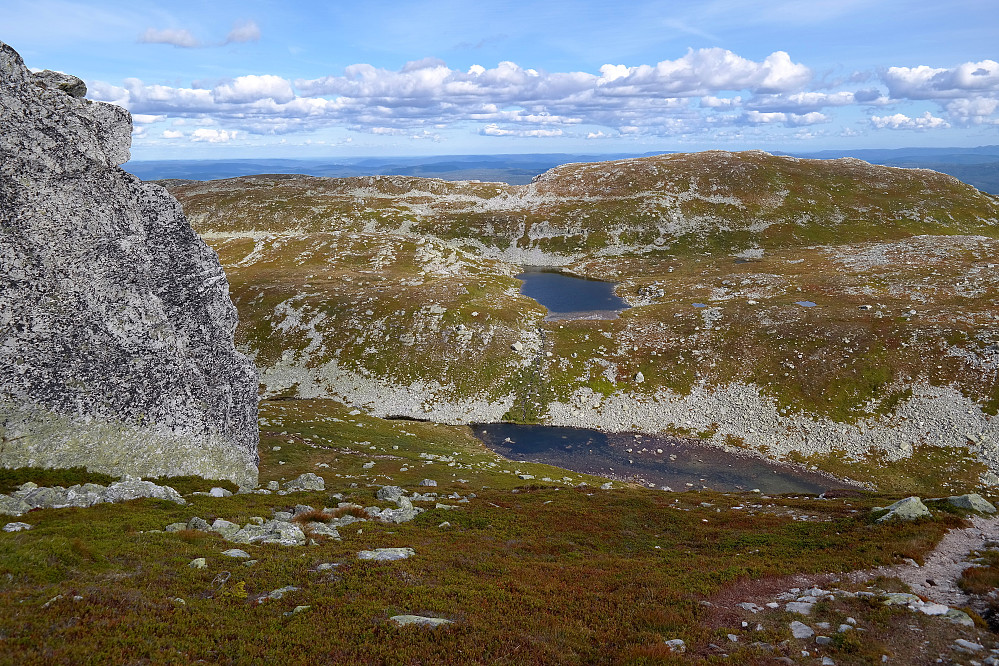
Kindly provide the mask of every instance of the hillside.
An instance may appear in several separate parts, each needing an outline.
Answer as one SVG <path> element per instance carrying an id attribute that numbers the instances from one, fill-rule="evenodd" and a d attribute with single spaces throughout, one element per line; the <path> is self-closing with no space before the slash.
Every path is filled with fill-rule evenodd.
<path id="1" fill-rule="evenodd" d="M 878 484 L 896 482 L 878 461 L 931 460 L 942 445 L 952 458 L 999 470 L 996 312 L 999 200 L 940 173 L 873 166 L 853 159 L 817 161 L 749 153 L 712 152 L 561 166 L 524 186 L 393 177 L 337 179 L 288 176 L 260 176 L 171 186 L 197 230 L 221 253 L 241 320 L 237 338 L 259 366 L 266 396 L 334 397 L 384 416 L 401 415 L 452 423 L 505 419 L 701 437 L 720 446 L 743 447 L 774 457 L 806 460 L 820 468 Z M 566 265 L 574 273 L 618 281 L 617 293 L 635 306 L 614 320 L 544 321 L 545 309 L 517 292 L 518 263 Z"/>

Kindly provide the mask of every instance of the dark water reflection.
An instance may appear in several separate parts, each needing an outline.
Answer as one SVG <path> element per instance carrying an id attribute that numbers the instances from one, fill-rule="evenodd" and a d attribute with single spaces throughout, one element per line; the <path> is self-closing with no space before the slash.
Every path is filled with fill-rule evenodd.
<path id="1" fill-rule="evenodd" d="M 490 449 L 508 458 L 552 465 L 581 473 L 589 473 L 619 480 L 667 486 L 676 491 L 707 488 L 720 491 L 759 490 L 765 493 L 804 493 L 817 494 L 833 488 L 843 488 L 845 484 L 796 467 L 776 464 L 751 456 L 730 453 L 708 446 L 668 437 L 603 432 L 578 428 L 494 423 L 473 425 L 475 435 Z"/>
<path id="2" fill-rule="evenodd" d="M 628 303 L 614 294 L 615 283 L 588 279 L 568 275 L 549 268 L 525 266 L 525 271 L 515 276 L 524 282 L 521 293 L 537 301 L 549 310 L 548 320 L 567 319 L 605 319 L 616 318 L 619 312 L 630 307 Z"/>

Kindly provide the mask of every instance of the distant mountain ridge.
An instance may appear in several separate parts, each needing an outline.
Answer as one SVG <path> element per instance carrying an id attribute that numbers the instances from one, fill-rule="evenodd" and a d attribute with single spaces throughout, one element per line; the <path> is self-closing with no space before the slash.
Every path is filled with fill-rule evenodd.
<path id="1" fill-rule="evenodd" d="M 673 151 L 637 154 L 567 154 L 453 155 L 449 156 L 286 159 L 179 160 L 133 161 L 125 165 L 126 170 L 144 180 L 178 179 L 189 180 L 210 180 L 260 174 L 297 174 L 338 178 L 381 175 L 415 176 L 451 180 L 476 180 L 516 185 L 529 183 L 534 177 L 557 166 L 570 163 L 596 162 L 668 154 Z M 981 146 L 972 148 L 926 148 L 831 150 L 807 153 L 776 153 L 814 159 L 833 159 L 851 156 L 874 164 L 910 168 L 926 168 L 951 175 L 985 192 L 999 195 L 999 146 Z"/>

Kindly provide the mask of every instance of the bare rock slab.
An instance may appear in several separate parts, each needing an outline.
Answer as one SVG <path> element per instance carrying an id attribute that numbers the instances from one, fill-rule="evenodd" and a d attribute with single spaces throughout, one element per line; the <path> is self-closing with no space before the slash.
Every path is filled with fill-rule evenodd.
<path id="1" fill-rule="evenodd" d="M 131 115 L 122 107 L 83 99 L 87 87 L 76 77 L 53 72 L 31 73 L 14 50 L 0 41 L 0 156 L 0 386 L 0 433 L 5 439 L 0 466 L 84 467 L 99 472 L 140 477 L 195 475 L 254 486 L 257 478 L 257 379 L 252 361 L 236 351 L 233 340 L 237 317 L 219 258 L 190 227 L 177 201 L 160 186 L 146 183 L 118 168 L 130 158 Z"/>

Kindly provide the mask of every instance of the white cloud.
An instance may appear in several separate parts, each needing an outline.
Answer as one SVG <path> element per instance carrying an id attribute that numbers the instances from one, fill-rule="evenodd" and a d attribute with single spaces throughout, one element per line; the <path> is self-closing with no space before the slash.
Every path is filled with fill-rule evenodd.
<path id="1" fill-rule="evenodd" d="M 161 29 L 149 28 L 137 39 L 141 43 L 167 44 L 182 48 L 196 48 L 202 45 L 187 29 Z"/>
<path id="2" fill-rule="evenodd" d="M 993 60 L 984 60 L 979 62 L 968 62 L 952 68 L 932 68 L 927 66 L 909 67 L 889 67 L 882 76 L 892 98 L 899 99 L 933 99 L 962 97 L 972 93 L 999 93 L 999 63 Z"/>
<path id="3" fill-rule="evenodd" d="M 250 20 L 244 20 L 236 23 L 225 39 L 225 43 L 241 43 L 255 41 L 259 41 L 261 34 L 260 29 L 254 21 Z"/>
<path id="4" fill-rule="evenodd" d="M 150 124 L 166 120 L 167 116 L 165 115 L 139 114 L 132 114 L 133 123 L 140 124 Z"/>
<path id="5" fill-rule="evenodd" d="M 287 103 L 296 98 L 290 82 L 280 77 L 271 75 L 248 75 L 238 77 L 231 82 L 216 86 L 212 91 L 212 96 L 215 102 L 243 104 L 266 99 L 271 99 L 278 103 Z"/>
<path id="6" fill-rule="evenodd" d="M 164 130 L 162 133 L 163 138 L 170 139 L 182 138 L 184 135 L 182 131 L 172 130 Z"/>
<path id="7" fill-rule="evenodd" d="M 585 138 L 589 140 L 598 139 L 610 138 L 611 135 L 607 134 L 602 131 L 598 131 L 596 132 L 589 132 Z"/>
<path id="8" fill-rule="evenodd" d="M 946 109 L 952 120 L 966 124 L 993 124 L 999 122 L 991 117 L 999 107 L 999 99 L 993 98 L 955 99 L 947 104 Z"/>
<path id="9" fill-rule="evenodd" d="M 728 98 L 721 98 L 709 95 L 701 97 L 700 102 L 701 107 L 706 108 L 718 109 L 719 108 L 729 108 L 739 106 L 743 99 L 739 96 Z"/>
<path id="10" fill-rule="evenodd" d="M 221 143 L 225 143 L 235 139 L 237 135 L 237 131 L 233 131 L 202 128 L 198 128 L 191 133 L 191 141 L 196 142 Z"/>
<path id="11" fill-rule="evenodd" d="M 801 114 L 780 112 L 762 112 L 754 110 L 750 110 L 745 115 L 745 119 L 752 124 L 783 124 L 789 126 L 799 126 L 816 124 L 830 122 L 831 118 L 819 112 L 810 112 L 805 114 Z"/>
<path id="12" fill-rule="evenodd" d="M 873 126 L 880 129 L 889 129 L 922 130 L 947 128 L 951 126 L 943 118 L 935 117 L 928 111 L 919 117 L 910 117 L 901 113 L 897 113 L 889 116 L 872 116 L 870 120 Z"/>
<path id="13" fill-rule="evenodd" d="M 516 129 L 502 128 L 495 124 L 489 124 L 479 132 L 483 135 L 501 137 L 505 136 L 518 137 L 532 137 L 537 138 L 561 136 L 563 133 L 561 129 L 554 129 L 550 130 L 546 129 L 520 130 Z"/>

